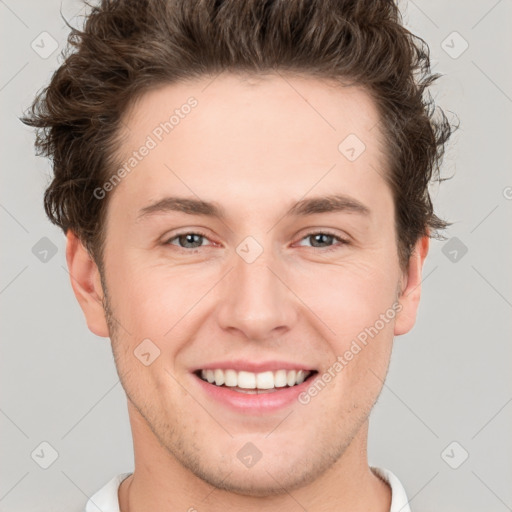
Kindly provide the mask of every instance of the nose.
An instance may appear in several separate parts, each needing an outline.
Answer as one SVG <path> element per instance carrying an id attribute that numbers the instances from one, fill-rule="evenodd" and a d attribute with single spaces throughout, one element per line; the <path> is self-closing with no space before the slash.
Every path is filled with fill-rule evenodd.
<path id="1" fill-rule="evenodd" d="M 242 333 L 247 340 L 262 341 L 284 333 L 297 323 L 298 309 L 297 301 L 287 282 L 286 270 L 279 263 L 278 259 L 273 257 L 270 251 L 264 251 L 254 262 L 249 263 L 236 253 L 234 255 L 234 267 L 222 282 L 222 288 L 217 313 L 220 327 L 236 335 Z"/>

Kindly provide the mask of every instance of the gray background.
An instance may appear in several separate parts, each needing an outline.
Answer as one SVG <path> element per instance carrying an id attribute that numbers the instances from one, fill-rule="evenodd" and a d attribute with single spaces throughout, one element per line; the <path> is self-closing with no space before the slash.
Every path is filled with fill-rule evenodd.
<path id="1" fill-rule="evenodd" d="M 511 0 L 450 1 L 414 1 L 400 3 L 408 27 L 429 42 L 436 71 L 446 74 L 432 92 L 441 107 L 458 115 L 461 125 L 446 155 L 443 172 L 455 177 L 432 189 L 438 214 L 454 222 L 447 234 L 449 242 L 434 241 L 424 269 L 423 294 L 417 324 L 410 334 L 396 338 L 389 376 L 372 416 L 369 445 L 370 464 L 389 468 L 403 481 L 414 511 L 512 511 L 512 385 L 511 370 L 512 247 L 511 238 L 512 183 L 510 150 L 512 93 L 510 64 L 512 4 Z M 109 340 L 90 333 L 70 287 L 65 258 L 65 237 L 45 219 L 41 198 L 50 172 L 50 164 L 33 153 L 33 133 L 17 119 L 58 66 L 67 30 L 58 10 L 73 24 L 82 5 L 72 0 L 0 0 L 2 49 L 0 81 L 2 161 L 0 210 L 3 244 L 0 272 L 0 298 L 2 310 L 0 426 L 1 430 L 0 511 L 80 511 L 87 499 L 117 473 L 133 470 L 133 456 L 125 397 L 115 370 Z M 50 463 L 52 450 L 41 442 L 49 443 L 59 456 L 46 470 L 39 466 Z M 50 56 L 52 37 L 59 46 Z"/>

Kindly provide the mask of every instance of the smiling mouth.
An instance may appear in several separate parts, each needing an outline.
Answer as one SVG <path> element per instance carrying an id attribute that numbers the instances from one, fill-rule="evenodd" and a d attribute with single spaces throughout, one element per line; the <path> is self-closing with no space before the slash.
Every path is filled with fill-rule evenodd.
<path id="1" fill-rule="evenodd" d="M 270 393 L 300 385 L 305 381 L 311 378 L 318 373 L 316 370 L 311 371 L 301 370 L 287 370 L 267 371 L 256 373 L 244 371 L 237 371 L 233 369 L 205 369 L 197 371 L 193 373 L 202 380 L 212 385 L 225 388 L 242 393 L 253 394 Z"/>

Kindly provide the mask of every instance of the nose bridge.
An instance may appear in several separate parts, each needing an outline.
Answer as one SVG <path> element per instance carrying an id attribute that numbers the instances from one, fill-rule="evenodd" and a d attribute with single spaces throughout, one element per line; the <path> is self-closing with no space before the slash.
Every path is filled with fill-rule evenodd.
<path id="1" fill-rule="evenodd" d="M 265 249 L 253 239 L 249 237 L 237 246 L 233 259 L 233 268 L 224 284 L 223 295 L 221 302 L 219 314 L 219 321 L 223 328 L 235 328 L 243 332 L 249 339 L 263 339 L 268 336 L 277 328 L 290 327 L 295 320 L 292 294 L 283 283 L 286 279 L 278 258 L 270 249 Z"/>

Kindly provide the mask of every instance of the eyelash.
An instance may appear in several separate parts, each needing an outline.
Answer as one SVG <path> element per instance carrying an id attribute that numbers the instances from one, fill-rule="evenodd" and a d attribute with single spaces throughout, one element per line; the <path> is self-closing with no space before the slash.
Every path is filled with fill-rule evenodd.
<path id="1" fill-rule="evenodd" d="M 336 250 L 342 246 L 351 244 L 348 240 L 342 238 L 328 231 L 314 231 L 309 233 L 302 237 L 300 241 L 316 235 L 326 235 L 332 237 L 340 243 L 340 244 L 331 246 L 324 248 L 310 247 L 324 252 L 330 252 Z M 171 238 L 167 239 L 164 243 L 164 245 L 175 245 L 170 242 L 182 236 L 191 235 L 197 235 L 208 240 L 208 236 L 204 232 L 198 231 L 187 231 L 185 232 L 176 234 Z M 187 252 L 195 251 L 201 248 L 202 246 L 197 247 L 192 249 L 175 246 L 180 250 Z"/>

